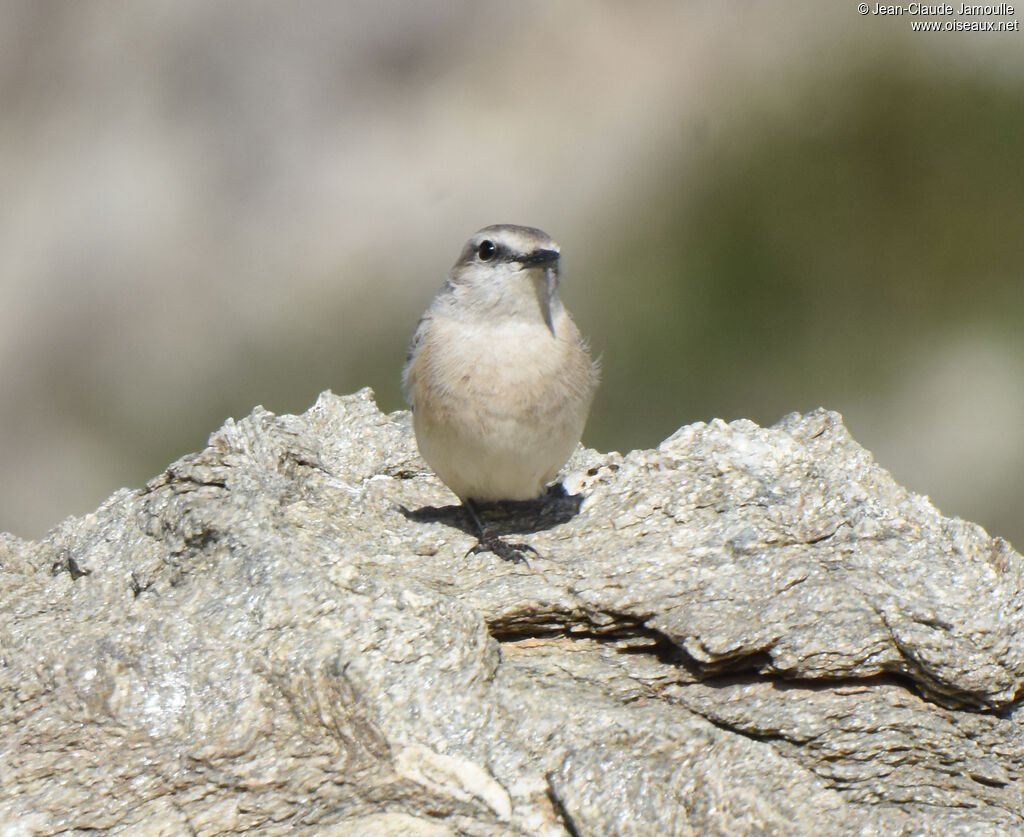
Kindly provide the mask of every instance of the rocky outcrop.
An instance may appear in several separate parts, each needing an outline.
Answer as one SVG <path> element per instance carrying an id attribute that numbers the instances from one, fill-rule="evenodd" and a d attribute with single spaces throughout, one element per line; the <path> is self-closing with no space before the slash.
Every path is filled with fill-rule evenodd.
<path id="1" fill-rule="evenodd" d="M 581 448 L 567 466 L 564 493 L 491 515 L 491 525 L 539 550 L 526 566 L 467 551 L 476 542 L 455 500 L 418 459 L 406 412 L 383 416 L 366 390 L 346 398 L 326 394 L 303 416 L 276 416 L 260 409 L 214 433 L 206 450 L 181 459 L 140 490 L 120 490 L 93 514 L 67 520 L 39 543 L 0 537 L 0 834 L 325 835 L 1017 834 L 1024 828 L 1024 709 L 1024 558 L 977 526 L 941 516 L 927 500 L 903 489 L 852 440 L 836 413 L 793 414 L 768 430 L 745 421 L 684 426 L 655 450 L 602 454 Z"/>

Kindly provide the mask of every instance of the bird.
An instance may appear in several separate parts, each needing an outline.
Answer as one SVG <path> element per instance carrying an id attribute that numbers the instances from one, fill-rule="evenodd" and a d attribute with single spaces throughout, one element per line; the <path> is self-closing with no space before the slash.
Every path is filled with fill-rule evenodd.
<path id="1" fill-rule="evenodd" d="M 524 550 L 537 553 L 531 546 L 505 543 L 485 530 L 480 517 L 480 505 L 537 499 L 562 468 L 580 441 L 599 380 L 599 366 L 558 294 L 561 250 L 542 229 L 502 223 L 484 227 L 469 238 L 441 288 L 420 319 L 412 338 L 402 373 L 402 390 L 412 410 L 412 422 L 418 448 L 424 460 L 460 500 L 476 527 L 479 542 L 470 552 L 490 551 L 507 560 L 526 563 Z"/>

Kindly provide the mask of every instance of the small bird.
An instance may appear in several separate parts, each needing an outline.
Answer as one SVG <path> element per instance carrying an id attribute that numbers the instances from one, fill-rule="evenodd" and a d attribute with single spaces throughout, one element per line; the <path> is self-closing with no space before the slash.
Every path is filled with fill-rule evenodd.
<path id="1" fill-rule="evenodd" d="M 537 499 L 570 456 L 579 442 L 598 382 L 598 368 L 576 326 L 558 296 L 560 248 L 540 229 L 513 225 L 491 225 L 480 230 L 468 240 L 444 284 L 420 320 L 412 339 L 402 375 L 403 392 L 412 409 L 414 430 L 421 455 L 440 478 L 459 498 L 477 526 L 479 542 L 471 552 L 491 551 L 508 560 L 525 562 L 521 550 L 533 547 L 507 544 L 486 533 L 479 516 L 479 504 Z"/>

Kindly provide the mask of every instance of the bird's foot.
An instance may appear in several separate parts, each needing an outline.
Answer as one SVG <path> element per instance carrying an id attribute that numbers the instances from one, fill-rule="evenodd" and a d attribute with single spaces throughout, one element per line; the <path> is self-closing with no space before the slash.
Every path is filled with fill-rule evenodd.
<path id="1" fill-rule="evenodd" d="M 488 527 L 482 521 L 478 504 L 471 500 L 465 500 L 463 506 L 476 528 L 478 540 L 477 544 L 466 553 L 466 558 L 470 555 L 490 552 L 507 561 L 514 563 L 521 563 L 529 567 L 525 554 L 532 553 L 540 558 L 540 553 L 533 547 L 524 543 L 504 541 Z"/>
<path id="2" fill-rule="evenodd" d="M 531 553 L 539 557 L 540 553 L 534 548 L 528 544 L 515 542 L 506 542 L 496 535 L 482 534 L 476 545 L 466 552 L 466 557 L 485 552 L 490 552 L 502 559 L 514 563 L 521 563 L 529 568 L 529 564 L 526 558 L 526 553 Z"/>

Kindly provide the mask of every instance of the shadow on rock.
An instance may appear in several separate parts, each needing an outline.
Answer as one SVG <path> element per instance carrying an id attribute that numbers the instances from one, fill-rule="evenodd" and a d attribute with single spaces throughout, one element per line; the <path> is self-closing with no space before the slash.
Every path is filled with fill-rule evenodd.
<path id="1" fill-rule="evenodd" d="M 584 498 L 582 494 L 569 495 L 561 483 L 549 487 L 545 494 L 535 500 L 521 501 L 504 501 L 475 504 L 483 522 L 498 535 L 525 535 L 547 530 L 568 522 L 578 514 Z M 439 522 L 475 537 L 478 533 L 474 520 L 462 504 L 437 507 L 426 506 L 413 510 L 398 506 L 400 512 L 409 520 L 420 522 Z"/>

